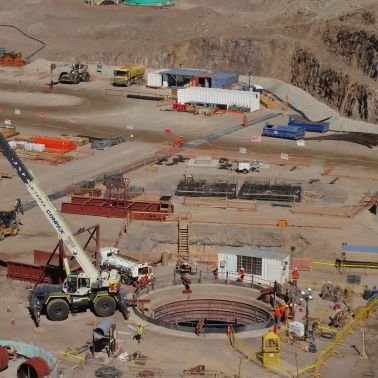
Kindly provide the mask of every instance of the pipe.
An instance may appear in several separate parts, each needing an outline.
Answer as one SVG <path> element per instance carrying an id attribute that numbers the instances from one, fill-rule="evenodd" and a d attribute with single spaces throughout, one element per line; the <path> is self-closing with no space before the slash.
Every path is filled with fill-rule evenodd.
<path id="1" fill-rule="evenodd" d="M 17 378 L 30 378 L 28 377 L 37 378 L 43 378 L 50 375 L 50 369 L 48 364 L 43 358 L 39 357 L 34 357 L 25 361 L 18 367 L 17 372 Z"/>
<path id="2" fill-rule="evenodd" d="M 105 337 L 107 337 L 110 330 L 113 324 L 112 318 L 110 317 L 106 317 L 108 318 L 105 318 L 98 323 L 93 330 L 93 336 L 95 340 L 101 340 Z"/>

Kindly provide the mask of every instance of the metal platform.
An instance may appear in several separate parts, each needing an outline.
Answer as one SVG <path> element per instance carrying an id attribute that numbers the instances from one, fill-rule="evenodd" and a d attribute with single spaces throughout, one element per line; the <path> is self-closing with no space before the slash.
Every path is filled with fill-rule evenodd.
<path id="1" fill-rule="evenodd" d="M 165 221 L 168 215 L 174 212 L 174 207 L 170 196 L 162 196 L 159 201 L 138 201 L 118 199 L 118 200 L 102 198 L 90 198 L 82 196 L 71 196 L 71 202 L 63 202 L 61 208 L 61 212 L 64 213 L 96 216 L 122 218 L 131 217 L 135 220 Z"/>

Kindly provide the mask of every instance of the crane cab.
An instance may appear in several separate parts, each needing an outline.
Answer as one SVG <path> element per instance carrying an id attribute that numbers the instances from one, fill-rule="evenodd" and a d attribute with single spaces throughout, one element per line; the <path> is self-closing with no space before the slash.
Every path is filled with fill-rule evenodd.
<path id="1" fill-rule="evenodd" d="M 74 295 L 83 296 L 88 294 L 91 290 L 91 281 L 89 277 L 87 277 L 84 273 L 81 273 L 77 274 L 69 274 L 65 280 L 63 284 L 63 292 L 70 295 Z"/>

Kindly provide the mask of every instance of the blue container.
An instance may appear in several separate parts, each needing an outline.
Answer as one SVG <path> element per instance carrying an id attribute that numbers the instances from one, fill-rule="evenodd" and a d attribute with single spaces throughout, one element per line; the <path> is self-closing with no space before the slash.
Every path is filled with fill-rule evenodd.
<path id="1" fill-rule="evenodd" d="M 324 133 L 325 132 L 329 130 L 329 122 L 316 122 L 310 121 L 303 119 L 298 119 L 290 116 L 288 126 L 293 127 L 301 127 L 305 129 L 305 131 L 316 132 Z"/>
<path id="2" fill-rule="evenodd" d="M 262 136 L 266 136 L 280 138 L 296 140 L 303 139 L 305 135 L 305 129 L 301 127 L 288 126 L 284 125 L 268 125 L 263 128 Z"/>
<path id="3" fill-rule="evenodd" d="M 211 88 L 229 88 L 233 85 L 238 83 L 239 79 L 239 75 L 234 73 L 217 72 L 210 75 L 211 81 Z"/>

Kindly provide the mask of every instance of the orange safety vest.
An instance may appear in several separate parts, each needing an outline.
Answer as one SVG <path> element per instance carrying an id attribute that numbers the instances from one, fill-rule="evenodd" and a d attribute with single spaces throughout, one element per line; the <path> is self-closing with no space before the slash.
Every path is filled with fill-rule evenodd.
<path id="1" fill-rule="evenodd" d="M 293 280 L 298 280 L 299 278 L 299 272 L 298 271 L 294 271 L 292 272 Z"/>
<path id="2" fill-rule="evenodd" d="M 276 307 L 275 312 L 275 316 L 277 317 L 281 317 L 281 308 L 280 307 Z"/>

